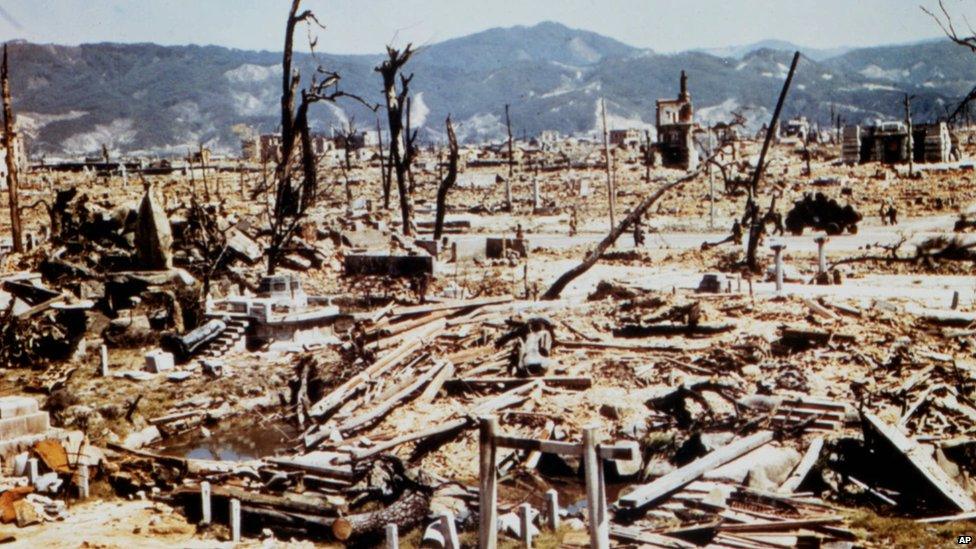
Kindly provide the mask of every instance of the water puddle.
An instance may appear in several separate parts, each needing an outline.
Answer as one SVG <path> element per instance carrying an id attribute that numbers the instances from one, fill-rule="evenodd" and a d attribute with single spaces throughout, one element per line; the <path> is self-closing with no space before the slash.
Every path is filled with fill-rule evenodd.
<path id="1" fill-rule="evenodd" d="M 209 436 L 200 430 L 195 430 L 172 437 L 158 451 L 163 454 L 181 458 L 226 461 L 244 461 L 290 453 L 293 445 L 291 441 L 299 434 L 294 425 L 278 421 L 259 423 L 236 420 L 208 428 Z"/>

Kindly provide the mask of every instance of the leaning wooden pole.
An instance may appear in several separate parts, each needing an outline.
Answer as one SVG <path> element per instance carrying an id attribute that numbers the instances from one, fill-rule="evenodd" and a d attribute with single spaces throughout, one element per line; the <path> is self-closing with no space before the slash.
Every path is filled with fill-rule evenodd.
<path id="1" fill-rule="evenodd" d="M 775 132 L 783 106 L 800 58 L 800 52 L 796 51 L 794 55 L 786 80 L 782 88 L 770 123 L 768 127 L 758 161 L 750 186 L 750 201 L 754 201 L 764 169 L 766 155 L 772 138 Z M 759 234 L 762 230 L 762 216 L 757 213 L 751 223 L 747 253 L 747 265 L 749 269 L 755 271 L 756 267 L 756 250 L 758 246 Z"/>
<path id="2" fill-rule="evenodd" d="M 8 56 L 6 43 L 4 44 L 2 66 L 0 70 L 0 87 L 2 87 L 2 97 L 4 120 L 3 144 L 6 151 L 7 183 L 8 191 L 8 204 L 10 212 L 13 251 L 19 253 L 23 252 L 23 245 L 21 221 L 19 208 L 17 166 L 15 152 L 16 134 L 14 128 L 14 122 L 8 76 Z"/>
<path id="3" fill-rule="evenodd" d="M 554 300 L 559 298 L 562 291 L 574 280 L 586 272 L 596 264 L 603 255 L 615 242 L 637 219 L 641 218 L 650 207 L 662 196 L 669 191 L 681 185 L 698 177 L 702 173 L 703 167 L 709 162 L 704 162 L 696 170 L 676 180 L 663 184 L 652 194 L 642 200 L 597 246 L 594 250 L 587 254 L 583 261 L 560 276 L 550 287 L 541 298 L 545 300 Z"/>

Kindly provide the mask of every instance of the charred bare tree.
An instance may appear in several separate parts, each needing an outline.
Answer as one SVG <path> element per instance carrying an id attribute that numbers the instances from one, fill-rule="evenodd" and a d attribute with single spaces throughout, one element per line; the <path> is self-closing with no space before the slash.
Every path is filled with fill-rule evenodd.
<path id="1" fill-rule="evenodd" d="M 18 185 L 18 177 L 15 149 L 16 137 L 9 84 L 7 47 L 4 43 L 2 66 L 0 70 L 0 87 L 2 87 L 2 97 L 4 121 L 3 142 L 6 152 L 7 181 L 8 193 L 8 203 L 10 214 L 13 250 L 18 253 L 23 252 L 23 245 L 21 219 L 19 206 Z"/>
<path id="2" fill-rule="evenodd" d="M 409 85 L 414 75 L 405 76 L 399 73 L 415 52 L 410 43 L 401 51 L 387 45 L 388 58 L 374 69 L 382 76 L 390 137 L 390 163 L 395 172 L 401 212 L 404 235 L 411 235 L 411 208 L 407 185 L 408 174 L 412 157 L 413 142 L 416 137 L 415 131 L 411 136 L 409 127 L 408 114 Z M 400 80 L 399 90 L 397 86 L 397 75 Z M 405 122 L 407 131 L 404 133 Z"/>
<path id="3" fill-rule="evenodd" d="M 921 8 L 925 13 L 932 17 L 950 40 L 959 45 L 969 49 L 972 53 L 976 54 L 976 32 L 969 26 L 970 35 L 960 35 L 955 28 L 952 18 L 945 6 L 943 0 L 939 0 L 939 7 L 941 14 L 937 15 L 923 6 Z M 947 117 L 947 122 L 952 122 L 958 117 L 967 113 L 970 103 L 976 100 L 976 86 L 974 86 L 967 95 Z"/>
<path id="4" fill-rule="evenodd" d="M 317 160 L 314 153 L 309 125 L 309 107 L 318 102 L 334 102 L 341 97 L 359 98 L 338 90 L 339 75 L 319 67 L 308 87 L 301 90 L 299 107 L 295 108 L 295 100 L 301 80 L 300 73 L 292 68 L 294 34 L 296 26 L 303 22 L 322 26 L 310 10 L 299 12 L 301 0 L 293 0 L 286 25 L 286 33 L 282 64 L 283 73 L 281 103 L 281 133 L 280 156 L 274 175 L 274 204 L 269 216 L 271 237 L 267 257 L 267 273 L 273 274 L 307 212 L 314 204 L 318 193 Z M 296 183 L 294 169 L 296 150 L 300 143 L 300 166 L 303 172 L 301 181 Z M 314 39 L 309 45 L 314 49 Z M 262 187 L 259 192 L 268 190 Z"/>
<path id="5" fill-rule="evenodd" d="M 434 240 L 439 241 L 443 232 L 443 227 L 446 210 L 446 200 L 449 190 L 454 186 L 457 176 L 459 156 L 459 151 L 456 137 L 451 120 L 449 115 L 446 120 L 446 128 L 449 144 L 448 172 L 442 181 L 438 189 L 436 200 L 436 213 L 434 235 Z"/>

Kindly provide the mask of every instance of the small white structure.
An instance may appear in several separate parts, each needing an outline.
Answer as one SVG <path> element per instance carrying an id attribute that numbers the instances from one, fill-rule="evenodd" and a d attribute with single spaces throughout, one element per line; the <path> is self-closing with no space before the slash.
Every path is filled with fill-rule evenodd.
<path id="1" fill-rule="evenodd" d="M 148 372 L 159 373 L 172 370 L 175 368 L 174 354 L 157 349 L 152 351 L 151 351 L 145 355 L 145 367 Z"/>

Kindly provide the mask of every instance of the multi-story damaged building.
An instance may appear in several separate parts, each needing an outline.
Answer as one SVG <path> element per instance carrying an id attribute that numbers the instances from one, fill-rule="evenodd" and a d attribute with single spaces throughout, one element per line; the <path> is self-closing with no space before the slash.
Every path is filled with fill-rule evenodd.
<path id="1" fill-rule="evenodd" d="M 876 162 L 894 164 L 907 162 L 911 153 L 914 162 L 923 163 L 933 163 L 948 162 L 952 154 L 952 141 L 947 125 L 943 122 L 928 124 L 913 125 L 910 151 L 909 130 L 903 122 L 882 122 L 872 126 L 848 126 L 843 129 L 842 151 L 842 162 L 849 164 Z"/>
<path id="2" fill-rule="evenodd" d="M 680 92 L 677 99 L 661 99 L 657 101 L 657 113 L 656 122 L 658 141 L 655 147 L 660 155 L 662 166 L 680 168 L 689 170 L 697 167 L 699 159 L 697 150 L 694 145 L 693 136 L 694 125 L 692 101 L 687 86 L 687 74 L 682 70 L 680 80 Z"/>

